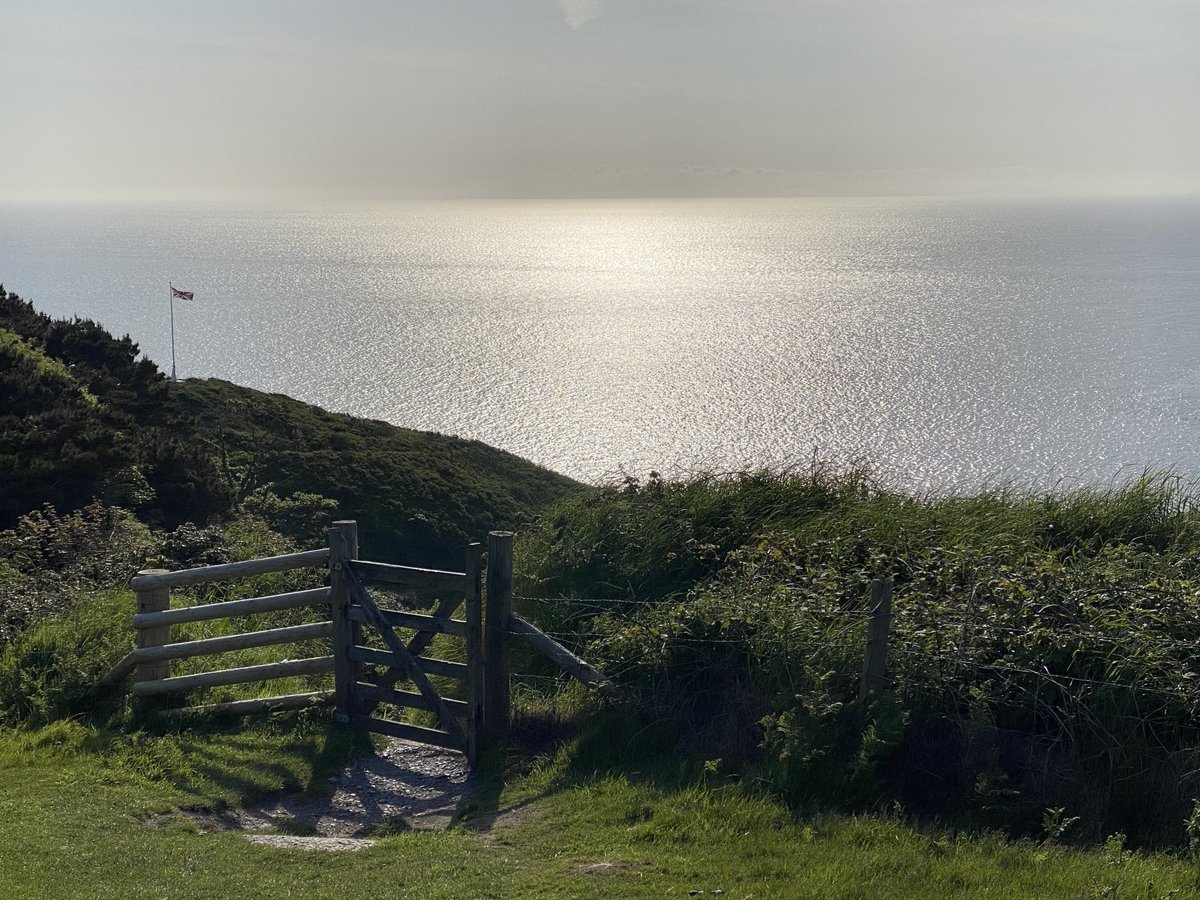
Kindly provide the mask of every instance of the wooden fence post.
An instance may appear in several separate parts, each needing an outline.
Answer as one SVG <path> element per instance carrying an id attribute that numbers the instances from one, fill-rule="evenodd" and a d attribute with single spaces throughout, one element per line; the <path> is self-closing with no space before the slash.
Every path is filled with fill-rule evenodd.
<path id="1" fill-rule="evenodd" d="M 868 632 L 860 684 L 859 701 L 863 707 L 885 687 L 886 656 L 892 613 L 893 579 L 877 579 L 871 583 Z"/>
<path id="2" fill-rule="evenodd" d="M 487 584 L 487 599 L 484 644 L 484 734 L 487 741 L 497 742 L 503 739 L 508 729 L 510 713 L 509 657 L 509 621 L 512 611 L 513 533 L 493 530 L 488 537 Z"/>
<path id="3" fill-rule="evenodd" d="M 353 710 L 353 685 L 359 674 L 360 665 L 353 662 L 350 656 L 351 648 L 361 642 L 361 625 L 349 619 L 348 613 L 351 602 L 348 579 L 344 568 L 347 562 L 358 557 L 357 523 L 353 520 L 335 521 L 329 531 L 329 561 L 331 596 L 331 617 L 333 624 L 332 644 L 334 660 L 334 718 L 339 723 L 349 723 Z"/>
<path id="4" fill-rule="evenodd" d="M 134 588 L 138 613 L 159 612 L 170 608 L 170 587 Z M 138 649 L 162 646 L 171 643 L 171 625 L 137 628 L 136 645 Z M 169 677 L 170 660 L 162 660 L 139 663 L 135 669 L 134 682 L 157 680 Z M 138 576 L 168 574 L 168 569 L 147 569 L 137 572 Z"/>
<path id="5" fill-rule="evenodd" d="M 472 543 L 466 547 L 464 571 L 466 575 L 465 602 L 468 705 L 466 728 L 468 743 L 468 763 L 474 767 L 478 759 L 484 707 L 484 672 L 481 579 L 482 557 L 483 547 L 478 543 Z"/>

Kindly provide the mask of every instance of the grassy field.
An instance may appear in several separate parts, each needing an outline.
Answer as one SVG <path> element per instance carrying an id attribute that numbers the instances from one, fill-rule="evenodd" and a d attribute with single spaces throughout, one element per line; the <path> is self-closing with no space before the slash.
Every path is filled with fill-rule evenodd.
<path id="1" fill-rule="evenodd" d="M 571 743 L 522 774 L 494 777 L 484 805 L 516 806 L 518 811 L 488 827 L 480 809 L 446 832 L 406 832 L 383 838 L 373 848 L 353 854 L 284 850 L 252 845 L 231 832 L 203 833 L 180 808 L 215 808 L 283 788 L 321 786 L 350 750 L 345 737 L 328 738 L 319 719 L 288 718 L 246 730 L 184 734 L 105 734 L 68 721 L 37 731 L 0 733 L 0 812 L 6 848 L 0 856 L 0 897 L 411 897 L 430 898 L 722 896 L 732 898 L 1045 898 L 1157 898 L 1197 896 L 1197 866 L 1179 857 L 1132 854 L 1117 846 L 1085 852 L 984 834 L 970 836 L 914 827 L 895 815 L 793 819 L 780 804 L 748 795 L 742 788 L 683 777 L 660 764 L 643 770 L 593 767 L 585 744 Z"/>

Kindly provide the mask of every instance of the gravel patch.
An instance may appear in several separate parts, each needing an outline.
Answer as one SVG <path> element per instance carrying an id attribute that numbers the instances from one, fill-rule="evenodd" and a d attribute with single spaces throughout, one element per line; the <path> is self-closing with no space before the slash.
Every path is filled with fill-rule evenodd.
<path id="1" fill-rule="evenodd" d="M 258 835 L 248 834 L 244 837 L 252 843 L 284 849 L 294 849 L 328 851 L 358 851 L 374 845 L 375 841 L 369 839 L 349 838 L 306 837 L 283 835 Z"/>
<path id="2" fill-rule="evenodd" d="M 281 847 L 326 850 L 359 850 L 374 843 L 366 838 L 380 832 L 445 829 L 471 800 L 475 789 L 464 756 L 458 752 L 394 739 L 378 753 L 356 755 L 341 774 L 330 779 L 329 795 L 316 797 L 306 793 L 283 794 L 217 813 L 196 811 L 187 813 L 205 831 L 224 830 L 241 832 L 252 842 Z"/>

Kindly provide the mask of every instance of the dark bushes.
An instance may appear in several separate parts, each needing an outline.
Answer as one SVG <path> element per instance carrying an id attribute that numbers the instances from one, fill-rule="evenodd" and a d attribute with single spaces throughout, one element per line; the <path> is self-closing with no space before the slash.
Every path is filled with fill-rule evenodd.
<path id="1" fill-rule="evenodd" d="M 1195 661 L 1200 653 L 1200 546 L 1194 497 L 1175 478 L 1151 476 L 1112 490 L 1039 497 L 1000 492 L 973 498 L 919 499 L 865 487 L 857 474 L 840 491 L 829 476 L 761 475 L 609 489 L 552 514 L 532 542 L 525 593 L 547 594 L 543 586 L 567 586 L 593 601 L 525 601 L 526 610 L 559 630 L 573 629 L 606 671 L 633 693 L 651 718 L 679 722 L 689 749 L 764 779 L 796 805 L 901 802 L 909 808 L 1037 833 L 1047 807 L 1082 817 L 1073 834 L 1097 839 L 1119 830 L 1141 844 L 1181 841 L 1191 796 L 1199 795 L 1200 682 Z M 882 575 L 897 583 L 887 691 L 868 711 L 857 706 L 869 582 Z M 714 523 L 752 522 L 747 496 L 765 504 L 757 536 L 729 527 L 711 558 L 698 562 L 689 552 Z M 623 597 L 590 584 L 588 575 L 630 571 Z M 627 550 L 602 532 L 616 525 L 631 543 Z"/>

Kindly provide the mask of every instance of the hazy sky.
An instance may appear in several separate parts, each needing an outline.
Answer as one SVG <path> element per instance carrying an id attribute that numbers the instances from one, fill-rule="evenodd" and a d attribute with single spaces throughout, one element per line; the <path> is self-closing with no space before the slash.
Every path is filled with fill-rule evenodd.
<path id="1" fill-rule="evenodd" d="M 98 2 L 94 0 L 0 0 L 0 199 L 134 199 L 190 198 L 327 201 L 420 197 L 687 196 L 1005 192 L 1200 192 L 1200 0 L 531 0 L 316 2 L 285 0 Z"/>

